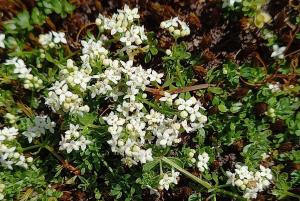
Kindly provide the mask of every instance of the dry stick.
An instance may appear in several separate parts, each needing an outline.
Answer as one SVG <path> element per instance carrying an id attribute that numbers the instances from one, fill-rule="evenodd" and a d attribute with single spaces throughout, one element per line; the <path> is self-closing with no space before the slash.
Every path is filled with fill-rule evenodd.
<path id="1" fill-rule="evenodd" d="M 147 87 L 146 86 L 145 91 L 149 92 L 153 94 L 160 95 L 164 95 L 164 92 L 167 92 L 173 94 L 185 93 L 186 92 L 193 91 L 201 89 L 203 89 L 207 88 L 211 86 L 215 86 L 216 85 L 208 84 L 198 84 L 200 85 L 189 86 L 181 88 L 176 88 L 178 89 L 164 91 L 160 89 L 155 89 Z"/>
<path id="2" fill-rule="evenodd" d="M 47 17 L 46 20 L 47 25 L 49 25 L 52 30 L 56 31 L 56 27 L 54 23 L 53 22 L 50 17 Z"/>
<path id="3" fill-rule="evenodd" d="M 300 53 L 300 49 L 297 50 L 286 55 L 285 57 L 289 57 L 297 53 Z"/>
<path id="4" fill-rule="evenodd" d="M 48 150 L 56 159 L 60 161 L 63 167 L 64 168 L 68 170 L 72 173 L 76 175 L 80 175 L 80 171 L 79 169 L 75 167 L 67 161 L 65 160 L 58 154 L 54 151 L 54 148 L 47 145 L 44 145 L 37 141 L 35 142 L 38 143 L 29 147 L 23 148 L 23 152 L 25 152 L 33 149 L 40 148 L 44 148 Z"/>
<path id="5" fill-rule="evenodd" d="M 87 24 L 80 28 L 80 29 L 76 36 L 76 41 L 78 44 L 79 37 L 82 31 L 88 27 L 92 25 L 96 25 L 96 23 L 90 23 L 88 24 Z"/>
<path id="6" fill-rule="evenodd" d="M 70 164 L 69 163 L 69 162 L 65 160 L 59 155 L 55 152 L 53 148 L 47 145 L 45 145 L 44 148 L 46 149 L 61 162 L 63 167 L 68 170 L 72 173 L 76 175 L 80 175 L 80 170 L 72 165 Z"/>
<path id="7" fill-rule="evenodd" d="M 299 33 L 300 29 L 300 26 L 297 26 L 296 30 L 292 37 L 292 39 L 291 39 L 286 47 L 285 52 L 284 50 L 284 54 L 287 53 L 287 52 L 294 41 L 295 38 L 298 31 Z"/>
<path id="8" fill-rule="evenodd" d="M 265 63 L 261 57 L 260 56 L 258 52 L 256 52 L 256 57 L 257 59 L 263 66 L 265 73 L 268 74 L 267 67 Z"/>
<path id="9" fill-rule="evenodd" d="M 258 87 L 262 86 L 265 82 L 265 81 L 261 83 L 250 83 L 245 80 L 241 77 L 240 76 L 240 80 L 245 84 L 252 87 Z"/>

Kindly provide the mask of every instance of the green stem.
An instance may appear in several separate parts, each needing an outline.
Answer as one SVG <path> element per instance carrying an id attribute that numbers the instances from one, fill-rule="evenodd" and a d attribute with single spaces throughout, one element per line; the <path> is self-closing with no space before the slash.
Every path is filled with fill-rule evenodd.
<path id="1" fill-rule="evenodd" d="M 295 194 L 291 192 L 286 192 L 285 194 L 288 196 L 296 198 L 299 200 L 300 200 L 300 195 Z"/>
<path id="2" fill-rule="evenodd" d="M 176 69 L 176 73 L 179 78 L 180 84 L 181 86 L 179 87 L 184 87 L 184 81 L 181 75 L 180 68 L 179 70 L 180 64 L 178 60 L 177 62 Z"/>
<path id="3" fill-rule="evenodd" d="M 62 163 L 66 162 L 65 161 L 62 157 L 55 152 L 53 148 L 47 145 L 45 145 L 44 148 L 46 149 L 53 155 Z"/>
<path id="4" fill-rule="evenodd" d="M 193 175 L 172 161 L 165 157 L 163 157 L 162 160 L 163 161 L 176 169 L 194 181 L 200 184 L 205 187 L 209 190 L 213 190 L 211 189 L 213 188 L 211 184 Z M 238 200 L 246 201 L 246 199 L 234 193 L 221 189 L 214 189 L 215 193 L 220 193 L 226 195 L 227 195 L 234 198 Z"/>
<path id="5" fill-rule="evenodd" d="M 162 161 L 160 160 L 159 159 L 160 165 L 160 175 L 164 175 L 163 174 Z"/>
<path id="6" fill-rule="evenodd" d="M 30 147 L 23 148 L 23 152 L 28 151 L 34 149 L 44 147 L 40 144 L 35 144 L 37 145 L 28 146 Z"/>
<path id="7" fill-rule="evenodd" d="M 205 181 L 195 176 L 184 169 L 182 168 L 178 165 L 172 161 L 167 158 L 163 157 L 162 160 L 163 161 L 176 169 L 194 181 L 200 184 L 206 188 L 209 189 L 213 188 L 212 187 L 212 185 Z"/>

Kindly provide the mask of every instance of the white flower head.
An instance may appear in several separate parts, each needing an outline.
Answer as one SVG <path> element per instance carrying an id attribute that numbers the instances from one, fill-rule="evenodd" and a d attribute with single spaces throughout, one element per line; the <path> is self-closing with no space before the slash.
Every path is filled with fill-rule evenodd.
<path id="1" fill-rule="evenodd" d="M 52 31 L 53 37 L 53 42 L 56 44 L 60 43 L 67 44 L 67 41 L 65 37 L 65 33 L 61 32 L 56 32 Z"/>
<path id="2" fill-rule="evenodd" d="M 286 48 L 285 46 L 281 47 L 280 47 L 277 45 L 273 45 L 273 51 L 271 55 L 271 57 L 279 58 L 280 59 L 284 59 L 284 53 L 286 49 Z"/>
<path id="3" fill-rule="evenodd" d="M 172 105 L 173 104 L 173 100 L 179 95 L 177 94 L 171 94 L 168 92 L 164 92 L 164 96 L 159 99 L 161 102 L 165 102 L 169 105 Z"/>

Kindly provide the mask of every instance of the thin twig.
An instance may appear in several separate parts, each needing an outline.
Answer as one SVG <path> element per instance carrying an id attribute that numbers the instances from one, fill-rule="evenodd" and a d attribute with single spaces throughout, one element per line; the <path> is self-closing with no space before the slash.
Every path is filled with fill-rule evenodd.
<path id="1" fill-rule="evenodd" d="M 92 25 L 96 25 L 96 23 L 90 23 L 88 24 L 87 24 L 80 28 L 80 29 L 76 36 L 76 41 L 78 44 L 79 37 L 82 31 L 88 27 Z"/>
<path id="2" fill-rule="evenodd" d="M 184 87 L 171 90 L 168 90 L 164 91 L 163 89 L 155 88 L 157 89 L 147 87 L 146 86 L 145 91 L 149 92 L 155 95 L 159 95 L 163 96 L 165 91 L 166 92 L 173 94 L 176 94 L 188 92 L 207 88 L 211 86 L 215 86 L 216 85 L 208 84 L 198 84 L 200 85 L 196 85 Z"/>
<path id="3" fill-rule="evenodd" d="M 55 152 L 53 148 L 47 145 L 45 145 L 44 148 L 46 149 L 61 162 L 63 167 L 68 170 L 72 173 L 76 175 L 80 175 L 80 171 L 79 169 L 75 167 L 67 161 L 65 160 L 59 155 Z"/>
<path id="4" fill-rule="evenodd" d="M 284 54 L 287 53 L 287 52 L 294 41 L 295 38 L 297 33 L 300 31 L 300 26 L 297 26 L 296 30 L 293 35 L 291 39 L 286 47 L 285 52 L 284 50 Z"/>

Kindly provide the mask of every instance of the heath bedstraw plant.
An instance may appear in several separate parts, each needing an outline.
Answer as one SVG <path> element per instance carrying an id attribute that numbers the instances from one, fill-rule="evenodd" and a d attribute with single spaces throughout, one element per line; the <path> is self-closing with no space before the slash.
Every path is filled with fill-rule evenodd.
<path id="1" fill-rule="evenodd" d="M 184 175 L 194 183 L 191 187 L 199 199 L 199 194 L 217 200 L 217 194 L 227 195 L 239 200 L 246 200 L 257 198 L 259 194 L 275 186 L 272 193 L 278 197 L 297 196 L 290 192 L 297 179 L 298 172 L 293 172 L 292 181 L 288 182 L 288 176 L 280 175 L 283 168 L 275 163 L 279 161 L 297 161 L 299 153 L 293 150 L 291 154 L 279 154 L 279 148 L 291 139 L 298 139 L 300 127 L 299 98 L 295 96 L 299 91 L 299 86 L 289 84 L 290 79 L 274 79 L 281 71 L 272 67 L 254 67 L 249 64 L 237 65 L 231 62 L 210 69 L 203 79 L 207 84 L 195 85 L 194 67 L 198 60 L 193 58 L 184 41 L 191 33 L 189 25 L 177 16 L 160 23 L 160 34 L 171 35 L 172 44 L 166 49 L 159 47 L 155 34 L 147 32 L 139 20 L 141 16 L 137 8 L 132 9 L 126 5 L 111 16 L 98 15 L 94 23 L 88 25 L 98 29 L 89 33 L 81 40 L 82 27 L 77 36 L 76 46 L 80 51 L 70 52 L 71 45 L 65 32 L 51 31 L 35 37 L 39 47 L 29 51 L 22 49 L 20 41 L 15 38 L 13 42 L 9 42 L 8 37 L 12 38 L 20 30 L 32 30 L 34 25 L 43 23 L 46 15 L 55 12 L 63 17 L 74 8 L 64 1 L 54 1 L 42 0 L 36 5 L 43 10 L 40 19 L 36 8 L 29 12 L 23 12 L 5 25 L 7 35 L 0 34 L 0 47 L 9 53 L 0 69 L 1 80 L 0 101 L 1 124 L 0 135 L 0 200 L 29 199 L 46 200 L 50 197 L 57 198 L 61 195 L 52 186 L 74 187 L 87 192 L 94 192 L 96 200 L 105 199 L 102 195 L 107 194 L 117 200 L 142 200 L 143 188 L 147 188 L 150 192 L 160 196 L 177 185 Z M 253 23 L 259 29 L 272 20 L 263 8 L 266 2 L 262 0 L 223 0 L 223 7 L 231 11 L 241 10 L 245 16 L 251 17 Z M 262 34 L 268 42 L 267 47 L 273 46 L 273 51 L 270 56 L 281 65 L 285 65 L 286 59 L 285 55 L 286 47 L 279 47 L 276 34 L 265 29 Z M 162 55 L 162 68 L 146 65 Z M 282 122 L 282 128 L 274 128 L 277 122 Z M 54 157 L 44 157 L 48 152 Z M 53 178 L 47 178 L 53 174 Z"/>

